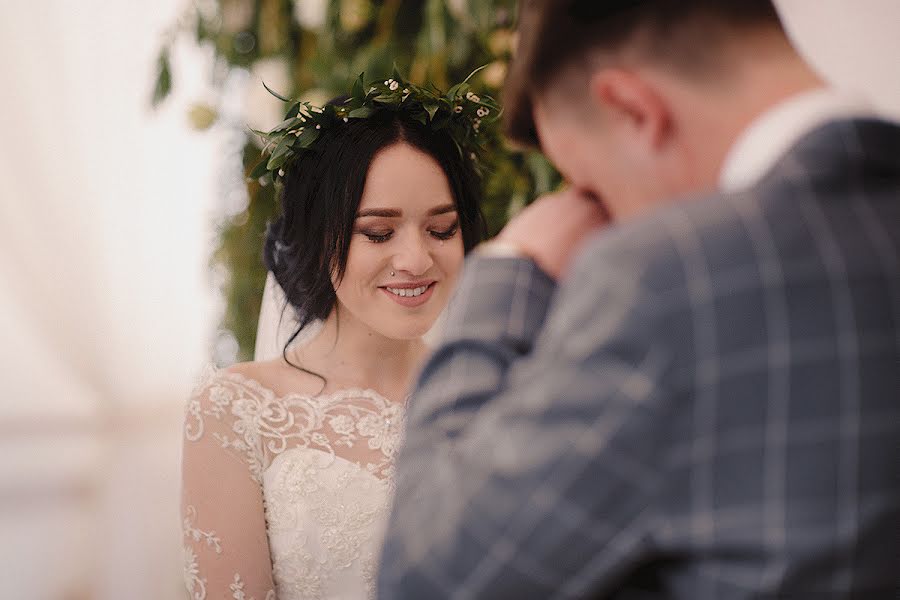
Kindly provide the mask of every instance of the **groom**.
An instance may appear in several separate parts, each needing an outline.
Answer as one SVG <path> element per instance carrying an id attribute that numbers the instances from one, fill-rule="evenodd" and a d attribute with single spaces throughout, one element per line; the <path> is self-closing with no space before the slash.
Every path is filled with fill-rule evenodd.
<path id="1" fill-rule="evenodd" d="M 379 592 L 386 599 L 479 598 L 737 598 L 887 598 L 897 591 L 900 548 L 900 477 L 896 464 L 900 439 L 900 127 L 875 118 L 864 102 L 827 87 L 791 48 L 770 0 L 523 1 L 520 18 L 520 46 L 505 90 L 508 134 L 515 140 L 540 147 L 570 183 L 566 191 L 537 200 L 468 261 L 442 342 L 424 369 L 409 408 L 407 441 L 398 461 L 396 498 L 381 565 Z"/>

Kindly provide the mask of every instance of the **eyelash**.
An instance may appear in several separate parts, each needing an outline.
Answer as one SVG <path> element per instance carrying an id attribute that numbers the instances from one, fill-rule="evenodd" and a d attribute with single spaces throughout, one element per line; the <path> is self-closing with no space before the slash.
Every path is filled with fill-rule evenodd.
<path id="1" fill-rule="evenodd" d="M 448 240 L 455 236 L 459 227 L 459 223 L 455 222 L 446 231 L 428 231 L 432 236 L 439 240 Z M 361 233 L 367 237 L 372 243 L 383 243 L 388 241 L 392 236 L 394 232 L 378 233 L 362 231 Z"/>

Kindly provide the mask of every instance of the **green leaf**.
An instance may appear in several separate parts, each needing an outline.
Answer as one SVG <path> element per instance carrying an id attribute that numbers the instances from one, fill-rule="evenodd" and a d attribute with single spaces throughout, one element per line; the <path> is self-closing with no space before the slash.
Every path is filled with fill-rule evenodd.
<path id="1" fill-rule="evenodd" d="M 305 129 L 297 139 L 297 145 L 301 148 L 307 148 L 319 137 L 320 131 L 313 127 Z"/>
<path id="2" fill-rule="evenodd" d="M 467 83 L 473 76 L 488 66 L 488 64 L 485 64 L 481 66 L 472 71 L 463 81 L 463 83 Z"/>
<path id="3" fill-rule="evenodd" d="M 267 168 L 269 171 L 273 171 L 282 167 L 287 161 L 291 155 L 289 151 L 277 157 L 271 157 L 267 164 Z"/>
<path id="4" fill-rule="evenodd" d="M 280 94 L 274 91 L 266 85 L 267 84 L 263 81 L 262 83 L 265 89 L 272 95 L 281 100 L 285 102 L 291 102 L 291 99 L 287 98 Z"/>
<path id="5" fill-rule="evenodd" d="M 264 176 L 269 171 L 266 160 L 260 160 L 254 167 L 249 174 L 247 178 L 255 180 Z"/>
<path id="6" fill-rule="evenodd" d="M 157 106 L 168 96 L 171 91 L 172 86 L 171 65 L 167 47 L 161 51 L 157 61 L 157 69 L 158 69 L 156 82 L 152 98 L 152 106 Z"/>
<path id="7" fill-rule="evenodd" d="M 267 165 L 267 169 L 272 170 L 280 167 L 284 162 L 281 158 L 285 158 L 290 150 L 291 141 L 289 138 L 294 136 L 285 136 L 278 142 L 269 159 Z"/>
<path id="8" fill-rule="evenodd" d="M 270 130 L 270 133 L 273 133 L 288 130 L 298 126 L 302 125 L 302 121 L 295 117 L 291 117 L 286 119 L 280 123 Z"/>
<path id="9" fill-rule="evenodd" d="M 448 90 L 446 97 L 451 100 L 459 96 L 464 96 L 469 90 L 470 92 L 471 86 L 467 83 L 461 83 L 454 86 Z"/>
<path id="10" fill-rule="evenodd" d="M 364 104 L 364 98 L 349 98 L 343 106 L 346 113 L 360 107 Z"/>
<path id="11" fill-rule="evenodd" d="M 356 99 L 362 99 L 365 97 L 364 90 L 364 71 L 357 78 L 353 85 L 351 94 L 351 98 Z"/>
<path id="12" fill-rule="evenodd" d="M 288 110 L 286 114 L 286 118 L 289 118 L 298 116 L 301 107 L 304 103 L 301 101 L 297 101 L 292 104 Z"/>
<path id="13" fill-rule="evenodd" d="M 428 114 L 430 120 L 433 120 L 435 115 L 439 108 L 439 105 L 435 103 L 428 103 L 424 105 L 424 107 Z"/>
<path id="14" fill-rule="evenodd" d="M 374 109 L 370 107 L 363 106 L 353 110 L 349 112 L 348 117 L 351 118 L 367 118 L 375 112 Z"/>
<path id="15" fill-rule="evenodd" d="M 198 8 L 195 12 L 194 16 L 196 23 L 195 32 L 195 36 L 196 42 L 200 45 L 208 36 L 206 25 L 202 13 Z"/>

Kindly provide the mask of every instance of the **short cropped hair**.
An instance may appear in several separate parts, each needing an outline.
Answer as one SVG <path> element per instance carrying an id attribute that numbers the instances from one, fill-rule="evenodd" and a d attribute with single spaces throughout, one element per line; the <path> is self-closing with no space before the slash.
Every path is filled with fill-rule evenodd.
<path id="1" fill-rule="evenodd" d="M 772 27 L 784 33 L 778 14 L 771 0 L 521 0 L 519 20 L 519 44 L 504 87 L 503 98 L 505 109 L 504 130 L 513 142 L 526 146 L 539 146 L 532 114 L 534 93 L 553 82 L 555 75 L 596 51 L 614 54 L 642 33 L 640 51 L 648 57 L 684 70 L 700 70 L 705 57 L 710 57 L 716 53 L 716 32 Z"/>

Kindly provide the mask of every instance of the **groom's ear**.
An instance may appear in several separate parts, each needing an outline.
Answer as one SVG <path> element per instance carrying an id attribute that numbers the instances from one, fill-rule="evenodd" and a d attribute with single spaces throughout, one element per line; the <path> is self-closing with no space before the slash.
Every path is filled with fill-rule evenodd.
<path id="1" fill-rule="evenodd" d="M 638 74 L 630 70 L 617 68 L 602 68 L 591 74 L 588 82 L 591 105 L 604 123 L 604 128 L 613 135 L 618 143 L 637 151 L 651 153 L 658 152 L 665 143 L 672 124 L 672 116 L 666 100 L 657 88 Z"/>

